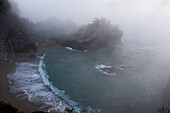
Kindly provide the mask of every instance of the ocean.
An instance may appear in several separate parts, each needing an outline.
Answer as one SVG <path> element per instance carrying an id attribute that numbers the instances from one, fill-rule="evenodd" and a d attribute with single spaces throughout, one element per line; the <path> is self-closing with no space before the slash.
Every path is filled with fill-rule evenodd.
<path id="1" fill-rule="evenodd" d="M 64 47 L 58 48 L 45 54 L 41 56 L 40 61 L 33 61 L 17 63 L 16 71 L 8 75 L 10 86 L 10 92 L 18 94 L 16 98 L 23 99 L 27 99 L 31 102 L 37 105 L 41 105 L 40 110 L 48 110 L 50 106 L 53 106 L 53 110 L 59 109 L 63 110 L 67 108 L 72 109 L 73 107 L 74 112 L 81 113 L 151 113 L 156 110 L 158 106 L 162 104 L 161 98 L 162 94 L 162 90 L 165 88 L 167 83 L 169 79 L 170 69 L 169 71 L 170 62 L 166 59 L 168 59 L 170 55 L 165 52 L 168 48 L 157 45 L 140 44 L 139 42 L 135 42 L 132 40 L 126 40 L 125 38 L 123 46 L 112 49 L 105 49 L 105 48 L 97 50 L 81 51 L 75 50 L 69 47 Z"/>

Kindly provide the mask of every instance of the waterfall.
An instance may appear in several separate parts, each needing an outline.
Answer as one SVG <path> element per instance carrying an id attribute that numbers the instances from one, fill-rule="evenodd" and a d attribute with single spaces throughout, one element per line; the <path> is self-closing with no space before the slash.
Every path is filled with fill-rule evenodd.
<path id="1" fill-rule="evenodd" d="M 15 55 L 14 52 L 12 44 L 10 39 L 8 39 L 9 41 L 9 45 L 10 43 L 11 50 L 13 54 L 14 55 Z"/>
<path id="2" fill-rule="evenodd" d="M 7 36 L 11 49 L 13 56 L 15 55 L 13 47 L 10 39 L 9 40 L 9 36 L 7 32 L 6 31 Z"/>

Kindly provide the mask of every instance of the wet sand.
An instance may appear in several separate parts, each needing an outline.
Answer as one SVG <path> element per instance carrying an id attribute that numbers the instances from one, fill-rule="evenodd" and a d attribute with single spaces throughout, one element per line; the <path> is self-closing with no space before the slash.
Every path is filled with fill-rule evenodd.
<path id="1" fill-rule="evenodd" d="M 20 62 L 28 60 L 28 58 L 19 56 L 14 56 L 16 57 L 11 60 L 8 60 L 5 62 L 1 64 L 0 65 L 0 100 L 5 101 L 3 102 L 8 102 L 14 106 L 15 107 L 19 109 L 19 111 L 23 111 L 27 113 L 29 113 L 36 110 L 38 106 L 33 105 L 33 104 L 26 100 L 22 100 L 22 101 L 16 98 L 16 94 L 10 93 L 10 89 L 7 76 L 9 72 L 10 73 L 11 73 L 15 71 L 15 65 L 16 67 L 15 63 L 18 62 Z"/>
<path id="2" fill-rule="evenodd" d="M 24 99 L 25 100 L 21 100 L 15 96 L 18 94 L 10 93 L 10 89 L 7 76 L 10 73 L 15 72 L 16 66 L 15 62 L 23 62 L 31 60 L 34 60 L 31 57 L 31 55 L 35 55 L 38 56 L 42 55 L 42 54 L 54 49 L 60 47 L 59 45 L 53 42 L 48 42 L 50 43 L 40 43 L 37 49 L 37 52 L 30 52 L 26 54 L 22 53 L 23 54 L 18 54 L 14 56 L 10 55 L 9 56 L 8 60 L 3 63 L 0 64 L 0 100 L 5 101 L 3 102 L 8 102 L 18 109 L 19 111 L 23 111 L 25 113 L 30 113 L 37 110 L 40 107 L 29 102 L 28 100 Z"/>
<path id="3" fill-rule="evenodd" d="M 8 60 L 0 65 L 0 100 L 2 100 L 11 104 L 15 107 L 19 109 L 19 111 L 24 111 L 22 112 L 28 113 L 32 112 L 38 109 L 40 107 L 38 106 L 37 106 L 25 99 L 26 100 L 21 100 L 18 98 L 16 98 L 17 94 L 10 93 L 9 90 L 10 89 L 7 76 L 10 73 L 15 72 L 16 65 L 14 64 L 17 62 L 22 62 L 31 60 L 33 59 L 29 56 L 32 55 L 40 56 L 44 53 L 49 52 L 49 51 L 54 49 L 60 47 L 60 46 L 53 42 L 49 42 L 51 43 L 40 43 L 38 47 L 37 52 L 32 52 L 25 54 L 19 54 L 15 55 L 15 57 L 11 59 L 13 60 Z M 162 100 L 166 105 L 169 102 L 170 98 L 169 93 L 170 95 L 170 79 L 166 86 L 163 90 L 162 96 Z"/>

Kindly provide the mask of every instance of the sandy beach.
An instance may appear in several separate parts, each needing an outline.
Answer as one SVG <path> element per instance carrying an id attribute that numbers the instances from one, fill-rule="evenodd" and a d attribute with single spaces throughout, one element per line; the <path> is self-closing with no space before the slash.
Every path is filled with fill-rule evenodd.
<path id="1" fill-rule="evenodd" d="M 27 61 L 34 60 L 31 56 L 34 55 L 38 56 L 42 55 L 42 54 L 59 47 L 59 45 L 58 44 L 54 42 L 50 42 L 46 43 L 43 42 L 38 45 L 37 50 L 36 52 L 30 52 L 26 54 L 22 53 L 23 54 L 18 54 L 14 56 L 10 57 L 11 56 L 10 54 L 8 60 L 3 63 L 0 64 L 0 100 L 5 101 L 3 102 L 8 102 L 18 109 L 20 111 L 22 111 L 26 113 L 29 113 L 37 110 L 39 106 L 35 105 L 34 104 L 29 102 L 27 99 L 21 100 L 16 98 L 17 94 L 11 93 L 10 94 L 10 89 L 7 75 L 10 73 L 15 72 L 16 64 L 16 62 L 23 62 Z"/>
<path id="2" fill-rule="evenodd" d="M 21 111 L 28 112 L 28 113 L 36 110 L 37 108 L 38 107 L 34 105 L 26 100 L 20 101 L 22 100 L 16 99 L 16 94 L 10 93 L 9 90 L 10 89 L 7 76 L 9 72 L 10 73 L 11 73 L 15 71 L 15 62 L 18 62 L 19 60 L 23 61 L 28 59 L 24 58 L 20 57 L 19 59 L 19 56 L 14 56 L 16 57 L 13 60 L 9 60 L 4 63 L 0 64 L 0 100 L 5 101 L 3 102 L 8 102 L 13 105 L 13 106 L 17 108 Z"/>
<path id="3" fill-rule="evenodd" d="M 37 50 L 36 52 L 32 52 L 32 51 L 26 54 L 22 53 L 23 54 L 16 54 L 14 57 L 10 55 L 9 56 L 8 60 L 1 64 L 0 65 L 0 100 L 5 101 L 3 102 L 8 102 L 18 109 L 19 111 L 23 111 L 25 113 L 30 113 L 37 110 L 41 106 L 38 106 L 30 102 L 26 99 L 20 100 L 22 99 L 15 97 L 19 94 L 10 93 L 10 84 L 9 84 L 7 75 L 10 73 L 11 73 L 15 72 L 16 66 L 16 62 L 20 63 L 21 62 L 27 62 L 36 60 L 36 62 L 39 58 L 39 57 L 35 59 L 34 56 L 40 56 L 44 53 L 46 53 L 50 51 L 59 47 L 60 47 L 57 43 L 50 41 L 48 43 L 46 42 L 40 43 L 37 48 Z M 165 101 L 165 105 L 167 104 L 166 100 L 169 100 L 169 89 L 170 89 L 169 85 L 170 81 L 169 83 L 168 81 L 167 86 L 163 91 L 162 98 L 163 101 Z"/>

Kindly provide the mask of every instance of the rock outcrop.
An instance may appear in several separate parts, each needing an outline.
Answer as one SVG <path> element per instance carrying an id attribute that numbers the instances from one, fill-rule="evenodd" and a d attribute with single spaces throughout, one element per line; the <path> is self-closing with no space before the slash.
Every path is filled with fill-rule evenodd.
<path id="1" fill-rule="evenodd" d="M 24 52 L 28 52 L 30 50 L 36 50 L 35 41 L 34 41 L 29 38 L 28 37 L 24 31 L 24 30 L 23 26 L 21 22 L 21 18 L 16 14 L 13 12 L 10 4 L 8 1 L 9 0 L 1 0 L 0 3 L 0 62 L 6 59 L 8 54 L 12 53 L 14 55 L 15 53 Z"/>
<path id="2" fill-rule="evenodd" d="M 107 19 L 103 18 L 100 19 L 96 19 L 90 24 L 83 26 L 75 33 L 70 36 L 70 40 L 69 40 L 65 42 L 64 41 L 64 45 L 71 47 L 75 49 L 81 50 L 85 50 L 96 49 L 112 47 L 116 45 L 121 45 L 121 37 L 123 36 L 123 32 L 118 28 L 120 27 L 111 24 Z"/>
<path id="3" fill-rule="evenodd" d="M 9 49 L 8 47 L 9 47 L 6 40 L 6 37 L 5 32 L 4 34 L 0 28 L 0 63 L 4 60 L 6 59 Z"/>

